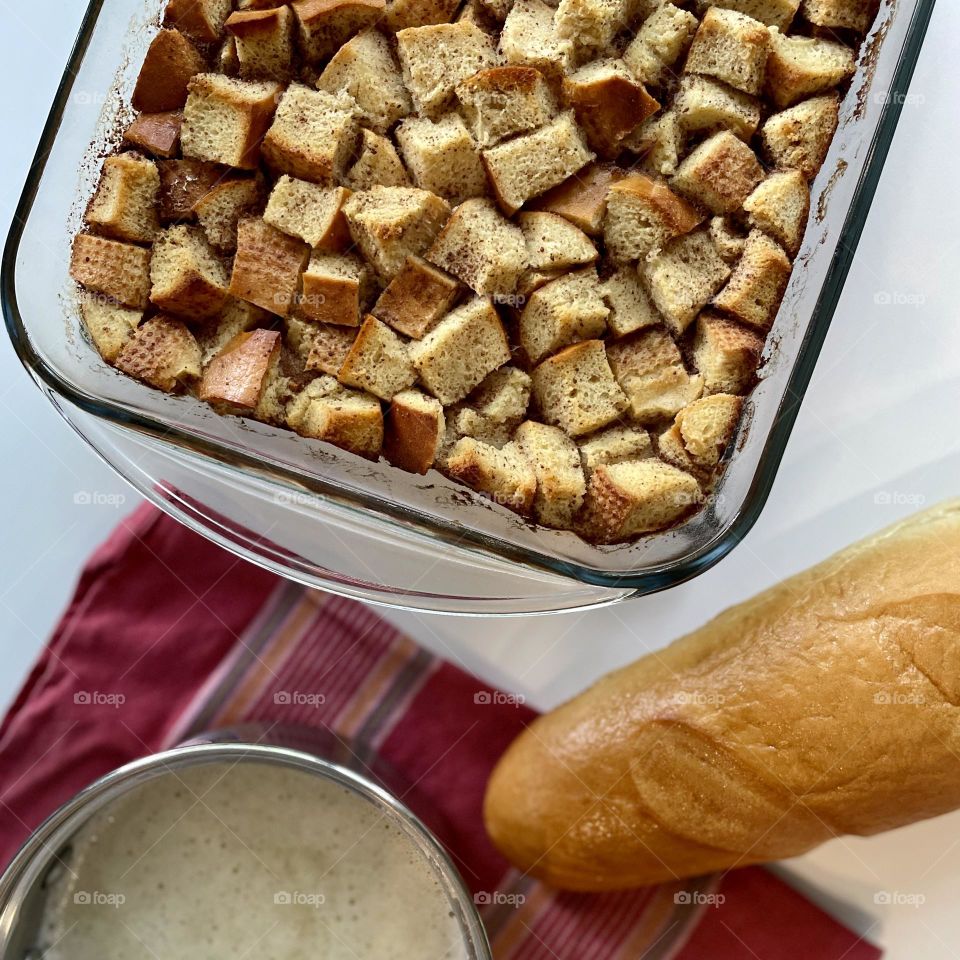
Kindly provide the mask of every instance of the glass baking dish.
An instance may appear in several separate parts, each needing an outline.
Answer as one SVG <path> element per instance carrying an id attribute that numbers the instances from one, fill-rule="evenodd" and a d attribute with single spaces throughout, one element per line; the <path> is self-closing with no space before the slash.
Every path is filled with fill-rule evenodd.
<path id="1" fill-rule="evenodd" d="M 159 0 L 92 0 L 47 124 L 6 245 L 2 281 L 3 311 L 12 342 L 26 368 L 68 421 L 118 472 L 163 509 L 240 555 L 298 581 L 348 595 L 407 608 L 470 614 L 525 614 L 601 605 L 667 588 L 691 578 L 715 564 L 744 537 L 762 510 L 848 272 L 905 98 L 933 6 L 933 0 L 884 0 L 841 111 L 840 126 L 823 169 L 813 186 L 811 223 L 768 343 L 759 384 L 748 399 L 725 472 L 706 508 L 684 524 L 630 544 L 596 547 L 569 533 L 539 528 L 432 471 L 425 477 L 411 475 L 264 424 L 218 415 L 194 398 L 167 396 L 136 383 L 103 363 L 81 329 L 68 267 L 71 242 L 98 177 L 100 162 L 129 113 L 129 97 L 149 41 L 159 24 Z"/>

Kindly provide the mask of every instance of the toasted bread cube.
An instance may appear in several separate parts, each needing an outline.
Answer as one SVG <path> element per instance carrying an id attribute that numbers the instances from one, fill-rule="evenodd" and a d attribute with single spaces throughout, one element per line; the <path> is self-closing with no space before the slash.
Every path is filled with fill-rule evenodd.
<path id="1" fill-rule="evenodd" d="M 109 363 L 113 363 L 122 349 L 132 338 L 143 317 L 143 312 L 126 307 L 103 295 L 83 292 L 79 300 L 80 311 L 84 325 L 100 355 Z"/>
<path id="2" fill-rule="evenodd" d="M 213 42 L 221 36 L 226 21 L 232 9 L 232 0 L 169 0 L 165 12 L 164 23 L 201 42 Z"/>
<path id="3" fill-rule="evenodd" d="M 657 254 L 670 239 L 688 233 L 700 224 L 703 218 L 695 208 L 671 191 L 666 184 L 637 172 L 614 183 L 608 193 L 606 215 L 604 221 L 604 239 L 608 253 L 617 264 L 647 259 Z"/>
<path id="4" fill-rule="evenodd" d="M 783 296 L 792 268 L 791 261 L 779 245 L 759 230 L 753 230 L 748 236 L 743 254 L 736 266 L 727 284 L 714 299 L 715 306 L 733 315 L 743 322 L 763 332 L 769 329 Z"/>
<path id="5" fill-rule="evenodd" d="M 500 36 L 500 50 L 505 61 L 509 64 L 535 68 L 552 82 L 560 83 L 570 64 L 569 46 L 559 38 L 556 28 L 554 8 L 541 0 L 516 0 L 507 17 Z"/>
<path id="6" fill-rule="evenodd" d="M 281 89 L 280 85 L 272 81 L 247 82 L 215 74 L 199 74 L 190 81 L 188 98 L 184 110 L 181 134 L 182 153 L 186 156 L 252 170 L 259 166 L 260 143 L 271 123 Z"/>
<path id="7" fill-rule="evenodd" d="M 755 379 L 764 346 L 763 338 L 753 331 L 712 311 L 704 311 L 698 318 L 693 348 L 693 359 L 699 373 L 703 376 L 705 393 L 746 394 Z"/>
<path id="8" fill-rule="evenodd" d="M 294 46 L 295 18 L 289 6 L 283 5 L 271 9 L 239 11 L 232 13 L 225 23 L 225 29 L 234 38 L 240 77 L 245 80 L 274 80 L 286 83 L 292 77 L 294 66 Z"/>
<path id="9" fill-rule="evenodd" d="M 711 6 L 707 11 L 696 32 L 687 57 L 685 71 L 714 77 L 747 94 L 757 95 L 763 90 L 768 53 L 771 43 L 770 31 L 764 24 L 736 11 Z"/>
<path id="10" fill-rule="evenodd" d="M 684 471 L 654 458 L 599 466 L 593 473 L 588 487 L 582 523 L 586 534 L 601 543 L 620 542 L 638 535 L 666 529 L 700 506 L 703 501 L 703 494 L 696 479 Z"/>
<path id="11" fill-rule="evenodd" d="M 742 256 L 746 241 L 746 237 L 739 232 L 739 224 L 734 223 L 733 218 L 719 217 L 712 217 L 708 225 L 709 234 L 720 257 L 729 265 L 734 265 Z"/>
<path id="12" fill-rule="evenodd" d="M 513 138 L 481 152 L 494 191 L 501 207 L 509 214 L 513 214 L 529 200 L 562 183 L 589 163 L 594 158 L 572 113 L 565 113 L 537 130 Z"/>
<path id="13" fill-rule="evenodd" d="M 728 130 L 716 134 L 695 148 L 681 164 L 671 181 L 671 187 L 717 214 L 730 213 L 741 208 L 743 203 L 763 177 L 763 171 L 751 148 Z"/>
<path id="14" fill-rule="evenodd" d="M 760 105 L 758 99 L 711 78 L 686 73 L 681 79 L 680 87 L 675 99 L 675 108 L 679 119 L 685 130 L 692 133 L 728 129 L 744 141 L 749 141 L 756 132 L 760 122 Z"/>
<path id="15" fill-rule="evenodd" d="M 809 187 L 805 178 L 800 170 L 788 170 L 771 174 L 757 186 L 744 203 L 744 210 L 749 214 L 750 224 L 762 230 L 782 245 L 791 256 L 796 256 L 801 244 L 809 215 L 810 199 Z"/>
<path id="16" fill-rule="evenodd" d="M 189 322 L 203 321 L 217 315 L 224 306 L 229 278 L 226 268 L 210 245 L 201 229 L 182 225 L 168 228 L 160 233 L 154 245 L 150 271 L 151 281 L 150 299 L 161 311 L 177 315 Z"/>
<path id="17" fill-rule="evenodd" d="M 856 67 L 856 57 L 854 51 L 842 44 L 826 39 L 782 35 L 774 31 L 767 68 L 766 93 L 780 110 L 809 97 L 827 92 L 852 76 Z"/>
<path id="18" fill-rule="evenodd" d="M 641 329 L 662 323 L 662 319 L 652 302 L 640 279 L 637 270 L 631 267 L 618 267 L 601 285 L 601 294 L 610 311 L 607 320 L 608 327 L 614 337 L 622 337 Z"/>
<path id="19" fill-rule="evenodd" d="M 394 134 L 406 165 L 418 187 L 428 190 L 454 203 L 485 194 L 487 186 L 486 175 L 476 146 L 461 117 L 455 113 L 447 113 L 435 121 L 424 117 L 412 117 L 402 120 Z"/>
<path id="20" fill-rule="evenodd" d="M 156 157 L 169 158 L 176 156 L 179 150 L 182 113 L 178 111 L 150 114 L 145 113 L 138 116 L 124 131 L 123 142 Z"/>
<path id="21" fill-rule="evenodd" d="M 215 61 L 218 72 L 230 77 L 237 78 L 240 72 L 240 65 L 236 38 L 228 35 L 221 44 L 217 52 Z"/>
<path id="22" fill-rule="evenodd" d="M 134 245 L 110 240 L 88 234 L 77 234 L 73 244 L 70 267 L 70 276 L 91 292 L 100 294 L 122 305 L 142 310 L 147 306 L 150 290 L 150 272 L 151 250 Z"/>
<path id="23" fill-rule="evenodd" d="M 761 141 L 764 153 L 773 166 L 798 169 L 811 181 L 815 178 L 825 160 L 838 125 L 839 98 L 835 93 L 821 97 L 812 98 L 768 118 L 761 130 Z"/>
<path id="24" fill-rule="evenodd" d="M 601 295 L 600 285 L 595 267 L 565 274 L 541 287 L 529 297 L 519 319 L 519 340 L 530 362 L 534 364 L 563 347 L 579 341 L 600 338 L 606 331 L 606 321 L 609 311 Z"/>
<path id="25" fill-rule="evenodd" d="M 340 381 L 347 385 L 363 389 L 385 400 L 390 400 L 395 394 L 412 386 L 417 376 L 409 357 L 405 343 L 390 328 L 374 317 L 367 316 L 338 374 Z"/>
<path id="26" fill-rule="evenodd" d="M 490 419 L 471 407 L 458 404 L 447 410 L 445 431 L 437 461 L 438 469 L 445 470 L 448 458 L 459 440 L 468 437 L 501 450 L 510 442 L 513 427 Z"/>
<path id="27" fill-rule="evenodd" d="M 579 446 L 582 466 L 588 482 L 594 471 L 600 466 L 652 458 L 656 456 L 649 434 L 643 428 L 615 426 L 601 431 L 580 442 Z"/>
<path id="28" fill-rule="evenodd" d="M 165 392 L 171 392 L 184 384 L 199 378 L 201 374 L 200 350 L 194 336 L 182 321 L 159 313 L 138 327 L 133 336 L 122 348 L 116 359 L 115 366 L 124 373 Z"/>
<path id="29" fill-rule="evenodd" d="M 457 280 L 418 257 L 409 257 L 401 270 L 392 280 L 380 296 L 372 310 L 373 315 L 400 332 L 414 339 L 420 339 L 432 330 L 454 305 L 461 287 Z"/>
<path id="30" fill-rule="evenodd" d="M 264 191 L 263 179 L 258 175 L 247 177 L 229 177 L 212 188 L 193 205 L 196 216 L 209 241 L 217 250 L 227 253 L 236 250 L 238 225 L 241 219 L 250 214 L 260 205 Z"/>
<path id="31" fill-rule="evenodd" d="M 267 371 L 259 399 L 249 416 L 260 421 L 282 427 L 286 427 L 287 406 L 290 400 L 294 385 L 299 386 L 292 378 L 284 374 L 282 367 L 282 359 L 283 353 L 282 349 L 273 358 Z"/>
<path id="32" fill-rule="evenodd" d="M 678 336 L 682 334 L 700 311 L 723 285 L 731 274 L 731 268 L 720 255 L 707 230 L 702 229 L 670 241 L 656 259 L 642 265 L 642 275 L 655 306 L 672 332 Z"/>
<path id="33" fill-rule="evenodd" d="M 254 304 L 277 315 L 286 316 L 291 312 L 297 300 L 301 276 L 310 254 L 309 246 L 280 231 L 258 218 L 246 218 L 240 222 L 238 230 L 238 245 L 229 289 L 230 295 Z"/>
<path id="34" fill-rule="evenodd" d="M 590 264 L 598 259 L 597 249 L 588 236 L 580 229 L 558 214 L 546 212 L 527 212 L 519 214 L 517 221 L 523 233 L 527 252 L 526 261 L 529 268 L 545 271 L 560 270 Z"/>
<path id="35" fill-rule="evenodd" d="M 479 294 L 502 298 L 510 297 L 514 293 L 520 276 L 526 265 L 526 247 L 523 233 L 519 228 L 502 217 L 490 200 L 477 198 L 465 202 L 456 208 L 446 225 L 426 254 L 427 259 L 458 278 Z"/>
<path id="36" fill-rule="evenodd" d="M 663 3 L 643 21 L 634 38 L 624 51 L 624 61 L 635 77 L 644 84 L 660 84 L 666 74 L 677 62 L 689 47 L 698 27 L 698 19 L 691 13 L 681 9 L 672 3 Z"/>
<path id="37" fill-rule="evenodd" d="M 160 221 L 166 224 L 179 221 L 196 221 L 196 207 L 217 185 L 235 178 L 235 174 L 221 165 L 191 158 L 160 160 L 157 165 L 160 179 L 160 186 L 158 199 Z"/>
<path id="38" fill-rule="evenodd" d="M 408 348 L 411 359 L 425 387 L 446 406 L 463 399 L 492 372 L 510 360 L 510 350 L 500 317 L 487 299 L 477 298 L 454 310 L 421 340 L 411 343 Z"/>
<path id="39" fill-rule="evenodd" d="M 201 400 L 214 404 L 222 404 L 252 410 L 258 405 L 271 365 L 279 355 L 281 343 L 279 331 L 257 329 L 237 334 L 205 368 L 198 389 L 198 395 Z"/>
<path id="40" fill-rule="evenodd" d="M 345 388 L 332 376 L 322 376 L 315 379 L 291 400 L 287 408 L 287 424 L 300 435 L 325 441 L 367 459 L 377 459 L 383 445 L 384 427 L 383 412 L 379 401 L 368 394 Z"/>
<path id="41" fill-rule="evenodd" d="M 429 192 L 415 188 L 375 186 L 369 190 L 353 194 L 344 206 L 351 235 L 363 255 L 384 281 L 388 282 L 401 270 L 409 256 L 420 256 L 429 248 L 450 216 L 449 203 Z"/>
<path id="42" fill-rule="evenodd" d="M 350 244 L 350 234 L 343 208 L 351 192 L 341 187 L 326 187 L 284 175 L 276 181 L 262 218 L 270 225 L 288 234 L 299 238 L 316 250 L 335 253 L 345 250 Z"/>
<path id="43" fill-rule="evenodd" d="M 695 401 L 679 412 L 674 423 L 659 439 L 660 456 L 668 462 L 706 481 L 711 477 L 732 439 L 739 421 L 743 403 L 741 397 L 718 394 Z"/>
<path id="44" fill-rule="evenodd" d="M 351 255 L 330 255 L 314 252 L 302 277 L 302 290 L 297 299 L 299 317 L 318 323 L 327 323 L 355 327 L 360 325 L 362 312 L 370 297 L 372 282 L 370 271 L 360 259 Z"/>
<path id="45" fill-rule="evenodd" d="M 630 16 L 631 4 L 628 0 L 559 0 L 555 17 L 556 31 L 559 38 L 568 44 L 577 60 L 583 61 L 608 49 L 617 33 L 626 27 Z"/>
<path id="46" fill-rule="evenodd" d="M 216 356 L 239 334 L 248 332 L 256 327 L 267 326 L 271 323 L 273 318 L 271 314 L 247 302 L 229 296 L 220 314 L 195 328 L 194 332 L 201 351 L 201 360 L 204 367 Z"/>
<path id="47" fill-rule="evenodd" d="M 521 452 L 533 466 L 537 481 L 537 489 L 534 504 L 534 513 L 538 522 L 546 526 L 562 529 L 569 529 L 584 500 L 586 484 L 578 447 L 560 428 L 533 421 L 526 421 L 517 428 L 515 441 Z"/>
<path id="48" fill-rule="evenodd" d="M 468 400 L 472 408 L 480 415 L 493 423 L 505 425 L 509 428 L 516 426 L 526 415 L 531 395 L 532 381 L 529 375 L 515 367 L 507 366 L 498 369 L 489 374 L 469 396 Z"/>
<path id="49" fill-rule="evenodd" d="M 405 390 L 394 395 L 387 415 L 383 454 L 392 465 L 409 472 L 424 475 L 434 465 L 440 452 L 445 432 L 445 419 L 442 405 L 439 401 L 416 390 Z"/>
<path id="50" fill-rule="evenodd" d="M 205 70 L 205 61 L 194 45 L 176 29 L 163 29 L 152 40 L 140 71 L 132 97 L 133 108 L 149 114 L 180 110 L 187 101 L 189 80 Z"/>
<path id="51" fill-rule="evenodd" d="M 589 235 L 595 237 L 601 235 L 609 190 L 612 184 L 625 175 L 618 167 L 604 164 L 592 164 L 541 196 L 534 206 L 537 210 L 553 213 L 561 216 Z"/>
<path id="52" fill-rule="evenodd" d="M 592 432 L 616 420 L 629 406 L 629 400 L 618 384 L 610 367 L 603 341 L 589 340 L 568 347 L 539 364 L 532 373 L 533 392 L 543 417 L 547 422 L 560 426 L 572 437 L 578 437 Z"/>
<path id="53" fill-rule="evenodd" d="M 457 84 L 481 70 L 495 66 L 498 59 L 493 39 L 469 21 L 405 28 L 396 34 L 399 56 L 405 82 L 418 112 L 431 117 L 439 116 L 451 105 Z"/>
<path id="54" fill-rule="evenodd" d="M 789 28 L 796 14 L 800 4 L 800 0 L 698 0 L 698 6 L 704 11 L 709 7 L 719 7 L 737 11 L 763 23 L 769 27 L 776 27 L 783 33 Z"/>
<path id="55" fill-rule="evenodd" d="M 533 467 L 515 445 L 511 443 L 500 449 L 470 437 L 465 437 L 459 440 L 446 458 L 445 469 L 449 475 L 487 497 L 497 504 L 526 516 L 532 512 L 538 482 Z"/>
<path id="56" fill-rule="evenodd" d="M 405 28 L 444 23 L 454 20 L 460 0 L 386 0 L 386 23 L 389 30 L 395 33 Z"/>
<path id="57" fill-rule="evenodd" d="M 481 147 L 488 147 L 511 135 L 532 130 L 550 121 L 556 114 L 556 102 L 542 74 L 532 67 L 510 65 L 482 70 L 458 84 L 456 91 L 461 110 L 473 137 Z"/>
<path id="58" fill-rule="evenodd" d="M 301 50 L 309 62 L 318 63 L 330 57 L 355 34 L 375 24 L 384 17 L 386 0 L 296 0 L 291 5 L 298 21 L 298 32 Z"/>
<path id="59" fill-rule="evenodd" d="M 658 176 L 671 176 L 676 173 L 685 147 L 687 135 L 676 110 L 672 109 L 649 119 L 624 141 L 623 145 L 625 150 L 642 156 L 641 166 L 643 170 Z"/>
<path id="60" fill-rule="evenodd" d="M 573 109 L 591 148 L 600 156 L 613 160 L 620 152 L 624 139 L 649 117 L 659 110 L 660 105 L 633 75 L 621 59 L 600 59 L 584 65 L 564 79 L 563 86 L 565 100 Z"/>
<path id="61" fill-rule="evenodd" d="M 273 121 L 263 141 L 262 150 L 265 159 L 273 170 L 305 180 L 324 184 L 342 177 L 352 154 L 357 134 L 357 106 L 347 93 L 331 94 L 294 83 L 289 86 L 282 96 Z"/>
<path id="62" fill-rule="evenodd" d="M 520 277 L 515 294 L 509 306 L 519 307 L 538 289 L 551 281 L 559 278 L 564 274 L 565 270 L 539 270 L 530 268 L 524 271 Z"/>
<path id="63" fill-rule="evenodd" d="M 344 182 L 350 189 L 357 191 L 368 190 L 377 185 L 388 186 L 410 186 L 410 178 L 391 140 L 365 128 L 361 132 L 360 148 L 356 159 L 345 175 Z"/>
<path id="64" fill-rule="evenodd" d="M 876 12 L 877 4 L 874 0 L 802 0 L 801 7 L 802 14 L 809 22 L 818 26 L 834 29 L 847 29 L 862 33 L 867 31 Z"/>
<path id="65" fill-rule="evenodd" d="M 160 188 L 160 178 L 156 163 L 131 152 L 109 157 L 104 161 L 99 184 L 86 212 L 86 221 L 100 232 L 118 240 L 150 243 L 155 238 L 160 228 L 158 213 L 158 199 Z"/>
<path id="66" fill-rule="evenodd" d="M 402 75 L 386 37 L 374 29 L 369 29 L 355 36 L 342 46 L 327 64 L 317 82 L 317 88 L 334 95 L 342 90 L 351 95 L 358 105 L 363 123 L 382 135 L 398 121 L 412 112 L 413 106 L 410 96 L 404 85 Z"/>
<path id="67" fill-rule="evenodd" d="M 305 360 L 305 369 L 321 371 L 336 376 L 349 353 L 357 336 L 358 328 L 326 324 L 308 323 L 309 333 L 305 339 L 310 343 Z"/>

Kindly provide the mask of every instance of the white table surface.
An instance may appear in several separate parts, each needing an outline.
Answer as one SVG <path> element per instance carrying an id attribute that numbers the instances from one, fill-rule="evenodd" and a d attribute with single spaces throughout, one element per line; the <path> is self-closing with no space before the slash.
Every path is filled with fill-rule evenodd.
<path id="1" fill-rule="evenodd" d="M 960 6 L 943 1 L 937 9 L 907 104 L 845 292 L 767 508 L 753 532 L 729 558 L 691 584 L 603 612 L 491 623 L 409 615 L 394 616 L 416 639 L 492 681 L 522 693 L 539 708 L 554 705 L 605 672 L 695 627 L 722 609 L 924 504 L 957 494 L 960 465 L 957 382 L 960 369 L 960 331 L 955 303 L 960 261 L 956 104 L 960 98 L 960 70 L 953 69 L 960 26 Z M 5 548 L 0 555 L 0 710 L 12 699 L 73 588 L 81 563 L 137 498 L 85 448 L 28 379 L 4 337 L 0 346 L 0 515 Z M 875 838 L 836 841 L 781 868 L 790 880 L 901 960 L 960 958 L 960 918 L 952 881 L 960 869 L 960 813 Z M 9 222 L 85 5 L 81 0 L 38 0 L 30 5 L 0 0 L 0 85 L 5 91 L 0 158 L 0 225 Z"/>

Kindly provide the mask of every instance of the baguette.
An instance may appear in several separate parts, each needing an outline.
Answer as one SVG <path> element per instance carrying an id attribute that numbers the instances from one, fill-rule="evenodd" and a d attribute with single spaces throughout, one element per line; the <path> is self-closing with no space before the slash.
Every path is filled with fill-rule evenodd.
<path id="1" fill-rule="evenodd" d="M 739 605 L 669 647 L 604 678 L 584 694 L 535 722 L 511 747 L 494 772 L 486 797 L 485 820 L 494 842 L 518 867 L 560 887 L 582 890 L 626 888 L 799 855 L 844 833 L 867 836 L 951 811 L 960 805 L 960 674 L 955 653 L 960 631 L 960 499 L 906 520 Z"/>

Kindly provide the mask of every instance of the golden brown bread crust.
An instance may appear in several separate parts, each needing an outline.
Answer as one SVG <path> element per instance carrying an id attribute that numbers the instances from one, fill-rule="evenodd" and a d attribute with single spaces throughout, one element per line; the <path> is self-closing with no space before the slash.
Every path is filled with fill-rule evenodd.
<path id="1" fill-rule="evenodd" d="M 158 113 L 145 113 L 138 116 L 126 129 L 123 136 L 124 143 L 138 148 L 157 157 L 169 159 L 177 155 L 179 148 L 182 113 L 178 111 L 167 111 Z"/>
<path id="2" fill-rule="evenodd" d="M 279 353 L 281 345 L 279 331 L 258 329 L 237 334 L 208 365 L 204 371 L 198 390 L 199 397 L 208 402 L 229 404 L 250 409 L 256 407 L 261 395 L 269 368 Z"/>
<path id="3" fill-rule="evenodd" d="M 155 36 L 149 47 L 132 96 L 132 105 L 137 110 L 149 113 L 179 110 L 186 104 L 189 80 L 205 69 L 205 61 L 193 44 L 176 29 L 163 29 Z"/>
<path id="4" fill-rule="evenodd" d="M 606 205 L 607 193 L 611 185 L 626 175 L 624 171 L 612 165 L 594 164 L 585 168 L 563 183 L 548 191 L 532 203 L 531 209 L 555 213 L 564 217 L 589 235 L 600 236 Z"/>
<path id="5" fill-rule="evenodd" d="M 817 566 L 724 613 L 699 630 L 605 678 L 582 695 L 535 722 L 511 747 L 492 776 L 484 816 L 492 839 L 517 866 L 563 888 L 598 890 L 648 884 L 800 854 L 838 834 L 869 835 L 950 811 L 960 803 L 960 503 L 952 500 L 850 547 Z"/>

